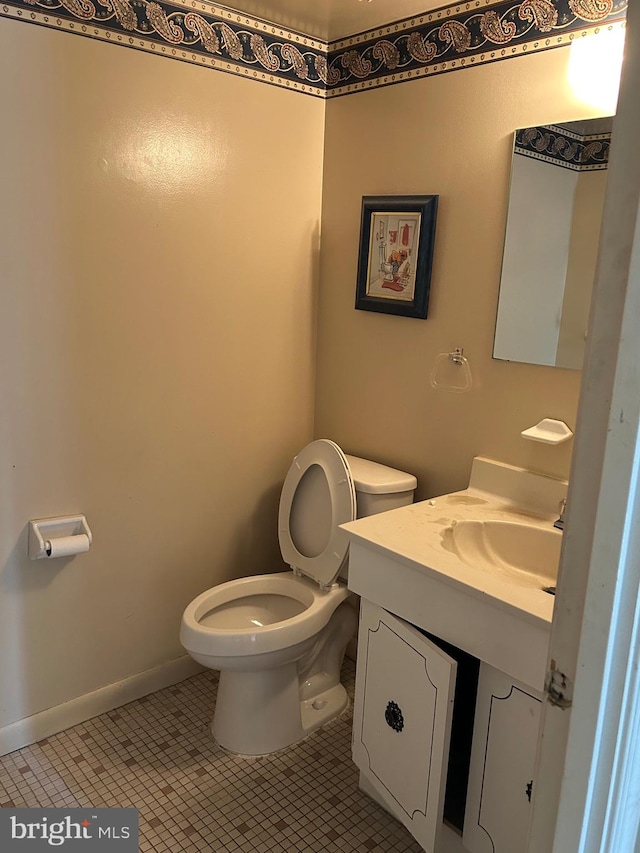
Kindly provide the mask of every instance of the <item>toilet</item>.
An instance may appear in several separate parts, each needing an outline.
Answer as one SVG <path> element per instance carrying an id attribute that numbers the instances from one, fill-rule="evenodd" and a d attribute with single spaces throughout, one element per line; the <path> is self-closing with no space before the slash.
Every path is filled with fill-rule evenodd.
<path id="1" fill-rule="evenodd" d="M 346 584 L 348 537 L 340 524 L 411 503 L 417 483 L 414 476 L 377 463 L 345 454 L 336 443 L 323 439 L 308 444 L 293 460 L 281 492 L 278 526 L 281 554 L 292 570 L 241 578 L 210 588 L 192 601 L 183 613 L 179 639 L 191 657 L 204 666 L 221 671 L 211 733 L 219 744 L 230 752 L 246 755 L 266 755 L 292 745 L 341 713 L 349 703 L 339 677 L 346 646 L 356 630 L 356 616 Z"/>

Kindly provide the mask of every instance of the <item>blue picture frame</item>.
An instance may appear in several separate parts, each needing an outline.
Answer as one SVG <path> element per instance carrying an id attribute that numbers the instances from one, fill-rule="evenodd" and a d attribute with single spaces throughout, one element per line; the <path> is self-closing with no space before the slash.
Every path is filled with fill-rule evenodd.
<path id="1" fill-rule="evenodd" d="M 422 319 L 427 319 L 439 195 L 411 195 L 407 196 L 364 196 L 362 202 L 360 240 L 355 309 Z"/>

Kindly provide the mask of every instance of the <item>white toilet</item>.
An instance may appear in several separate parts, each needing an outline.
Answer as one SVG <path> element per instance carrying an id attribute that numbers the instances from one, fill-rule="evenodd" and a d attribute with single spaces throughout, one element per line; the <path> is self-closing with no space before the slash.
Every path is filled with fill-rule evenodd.
<path id="1" fill-rule="evenodd" d="M 339 525 L 355 519 L 412 503 L 416 477 L 374 462 L 346 455 L 332 440 L 317 440 L 306 446 L 294 459 L 282 488 L 279 512 L 279 538 L 282 555 L 293 571 L 247 577 L 225 583 L 205 591 L 188 605 L 181 620 L 180 641 L 191 656 L 206 667 L 221 670 L 212 733 L 220 745 L 236 754 L 257 755 L 272 753 L 297 742 L 342 712 L 349 702 L 339 678 L 346 645 L 356 631 L 355 609 L 346 601 L 350 594 L 346 586 L 348 537 Z"/>

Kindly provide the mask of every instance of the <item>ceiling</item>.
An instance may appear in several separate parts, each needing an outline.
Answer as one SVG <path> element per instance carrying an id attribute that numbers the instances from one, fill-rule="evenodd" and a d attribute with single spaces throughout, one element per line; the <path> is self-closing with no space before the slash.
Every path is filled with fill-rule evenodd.
<path id="1" fill-rule="evenodd" d="M 325 41 L 333 41 L 428 11 L 443 6 L 443 0 L 231 0 L 224 5 Z"/>

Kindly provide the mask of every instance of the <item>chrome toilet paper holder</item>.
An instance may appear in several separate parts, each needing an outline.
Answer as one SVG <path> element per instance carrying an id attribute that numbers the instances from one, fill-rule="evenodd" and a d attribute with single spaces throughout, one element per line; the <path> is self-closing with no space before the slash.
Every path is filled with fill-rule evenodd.
<path id="1" fill-rule="evenodd" d="M 28 524 L 28 555 L 31 560 L 52 558 L 54 556 L 69 556 L 86 551 L 92 542 L 92 534 L 84 515 L 74 515 L 30 520 Z M 52 541 L 66 539 L 69 545 L 68 553 L 53 554 Z M 79 538 L 74 542 L 75 536 Z"/>

